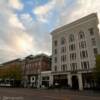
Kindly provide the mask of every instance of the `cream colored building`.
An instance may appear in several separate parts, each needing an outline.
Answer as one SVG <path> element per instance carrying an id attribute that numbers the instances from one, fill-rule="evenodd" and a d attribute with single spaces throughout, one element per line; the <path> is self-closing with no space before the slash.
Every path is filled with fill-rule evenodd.
<path id="1" fill-rule="evenodd" d="M 52 70 L 53 80 L 53 84 L 59 84 L 59 86 L 63 86 L 72 87 L 75 89 L 78 89 L 83 90 L 83 88 L 92 88 L 95 86 L 95 82 L 94 81 L 91 77 L 92 77 L 92 71 L 95 66 L 95 56 L 98 54 L 100 54 L 100 39 L 98 25 L 98 20 L 96 12 L 91 14 L 78 20 L 67 25 L 61 27 L 55 30 L 51 33 L 52 35 Z"/>
<path id="2" fill-rule="evenodd" d="M 52 71 L 45 71 L 41 72 L 40 78 L 40 82 L 41 88 L 44 87 L 50 87 L 52 84 L 52 77 L 53 79 L 51 72 Z"/>

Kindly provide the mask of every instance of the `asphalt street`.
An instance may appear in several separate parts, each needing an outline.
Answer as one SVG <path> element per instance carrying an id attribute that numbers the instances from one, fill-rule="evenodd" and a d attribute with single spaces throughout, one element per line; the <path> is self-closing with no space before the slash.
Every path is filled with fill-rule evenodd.
<path id="1" fill-rule="evenodd" d="M 54 90 L 46 90 L 36 89 L 20 88 L 0 88 L 0 100 L 100 100 L 100 94 L 99 92 L 89 91 L 80 91 L 64 90 L 56 90 L 58 89 Z"/>

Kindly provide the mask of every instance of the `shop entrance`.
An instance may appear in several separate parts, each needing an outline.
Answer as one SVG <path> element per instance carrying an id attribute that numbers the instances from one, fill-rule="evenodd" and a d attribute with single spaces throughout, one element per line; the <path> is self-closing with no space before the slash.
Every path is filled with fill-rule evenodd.
<path id="1" fill-rule="evenodd" d="M 72 76 L 72 89 L 79 89 L 78 79 L 77 76 Z"/>

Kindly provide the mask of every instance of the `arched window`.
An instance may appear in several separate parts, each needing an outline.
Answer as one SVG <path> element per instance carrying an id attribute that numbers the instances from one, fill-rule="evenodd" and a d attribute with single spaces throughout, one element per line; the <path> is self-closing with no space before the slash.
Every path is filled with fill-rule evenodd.
<path id="1" fill-rule="evenodd" d="M 80 31 L 79 34 L 79 39 L 84 39 L 85 37 L 85 35 L 83 31 Z"/>
<path id="2" fill-rule="evenodd" d="M 61 38 L 61 43 L 62 45 L 65 44 L 66 41 L 64 37 Z"/>
<path id="3" fill-rule="evenodd" d="M 69 36 L 69 42 L 73 42 L 74 40 L 74 36 L 75 35 L 71 34 Z"/>

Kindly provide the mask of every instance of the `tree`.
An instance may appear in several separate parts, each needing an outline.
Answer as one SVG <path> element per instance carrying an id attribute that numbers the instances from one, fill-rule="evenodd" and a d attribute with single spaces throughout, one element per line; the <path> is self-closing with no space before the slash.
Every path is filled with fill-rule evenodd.
<path id="1" fill-rule="evenodd" d="M 21 80 L 22 78 L 22 72 L 21 65 L 14 65 L 16 66 L 11 66 L 0 69 L 0 78 L 3 79 L 7 79 L 8 77 L 8 79 Z"/>
<path id="2" fill-rule="evenodd" d="M 22 80 L 22 64 L 20 60 L 19 59 L 17 60 L 12 61 L 2 64 L 2 67 L 0 69 L 0 79 L 5 81 L 4 82 L 5 84 L 5 82 L 9 83 L 9 81 L 11 85 L 14 86 L 19 86 Z"/>
<path id="3" fill-rule="evenodd" d="M 9 78 L 11 79 L 12 78 L 16 80 L 21 80 L 22 78 L 22 73 L 21 66 L 17 65 L 17 66 L 10 67 L 8 68 L 8 72 L 7 73 Z"/>
<path id="4" fill-rule="evenodd" d="M 97 55 L 96 58 L 96 66 L 94 70 L 94 76 L 98 86 L 99 84 L 100 86 L 100 55 Z"/>
<path id="5" fill-rule="evenodd" d="M 3 68 L 1 69 L 0 70 L 0 78 L 3 79 L 7 78 L 8 74 L 7 76 L 7 69 Z"/>

